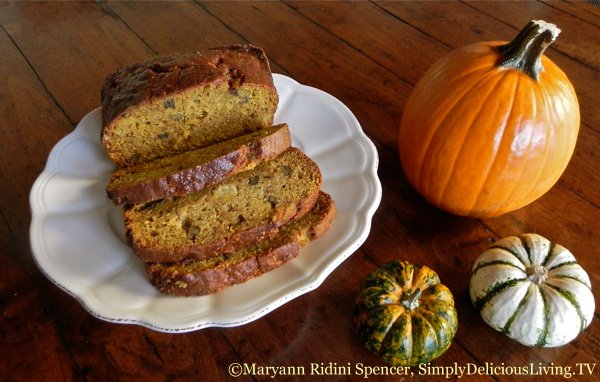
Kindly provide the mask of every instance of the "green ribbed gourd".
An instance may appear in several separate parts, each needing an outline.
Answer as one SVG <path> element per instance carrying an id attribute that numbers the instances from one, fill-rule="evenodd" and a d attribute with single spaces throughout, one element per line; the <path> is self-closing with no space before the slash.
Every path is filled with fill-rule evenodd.
<path id="1" fill-rule="evenodd" d="M 470 287 L 471 300 L 485 322 L 498 331 L 527 346 L 546 347 L 554 347 L 563 345 L 571 341 L 591 323 L 595 307 L 589 276 L 577 262 L 572 253 L 561 245 L 555 244 L 537 234 L 523 234 L 505 238 L 498 241 L 478 257 L 473 266 Z"/>
<path id="2" fill-rule="evenodd" d="M 400 366 L 410 366 L 426 363 L 443 354 L 449 347 L 456 333 L 458 322 L 452 294 L 448 288 L 440 283 L 438 275 L 428 267 L 415 265 L 405 261 L 392 261 L 371 274 L 365 279 L 362 290 L 356 300 L 353 313 L 358 332 L 367 349 L 382 356 L 387 363 Z"/>

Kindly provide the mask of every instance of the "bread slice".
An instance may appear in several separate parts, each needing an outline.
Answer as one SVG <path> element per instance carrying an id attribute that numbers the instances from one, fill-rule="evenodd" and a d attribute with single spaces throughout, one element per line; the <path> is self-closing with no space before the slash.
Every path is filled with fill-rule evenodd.
<path id="1" fill-rule="evenodd" d="M 129 242 L 137 256 L 145 262 L 173 262 L 191 258 L 200 260 L 251 245 L 275 234 L 280 226 L 292 220 L 300 218 L 313 207 L 319 194 L 322 178 L 318 165 L 296 147 L 291 147 L 271 161 L 262 162 L 251 170 L 241 172 L 211 187 L 174 199 L 167 199 L 142 205 L 131 205 L 124 209 L 125 228 Z"/>
<path id="2" fill-rule="evenodd" d="M 119 169 L 114 172 L 107 187 L 107 193 L 109 197 L 116 205 L 145 203 L 169 197 L 180 196 L 198 191 L 208 186 L 213 185 L 241 171 L 255 166 L 259 161 L 272 159 L 291 146 L 291 137 L 287 124 L 279 124 L 223 142 L 199 149 L 141 164 Z"/>
<path id="3" fill-rule="evenodd" d="M 105 79 L 101 93 L 102 107 L 102 142 L 110 158 L 122 167 L 148 162 L 161 157 L 169 156 L 229 139 L 272 125 L 278 102 L 278 97 L 270 69 L 269 62 L 263 50 L 251 45 L 236 45 L 204 51 L 164 56 L 118 69 Z"/>
<path id="4" fill-rule="evenodd" d="M 146 269 L 150 282 L 165 294 L 180 296 L 196 296 L 212 294 L 234 284 L 239 284 L 270 271 L 284 264 L 298 255 L 301 247 L 323 235 L 329 228 L 336 213 L 334 202 L 328 194 L 322 192 L 319 197 L 313 209 L 303 217 L 282 227 L 273 239 L 267 239 L 257 244 L 242 249 L 205 260 L 188 260 L 183 262 L 169 263 L 146 263 Z"/>

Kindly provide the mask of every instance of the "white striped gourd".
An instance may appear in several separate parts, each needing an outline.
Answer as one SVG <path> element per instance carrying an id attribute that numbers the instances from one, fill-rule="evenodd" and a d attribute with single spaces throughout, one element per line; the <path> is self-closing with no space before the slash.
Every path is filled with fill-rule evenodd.
<path id="1" fill-rule="evenodd" d="M 498 331 L 527 346 L 552 347 L 564 345 L 572 340 L 592 322 L 595 306 L 589 277 L 569 250 L 537 234 L 524 234 L 499 240 L 480 256 L 474 263 L 470 285 L 471 300 L 485 322 Z"/>

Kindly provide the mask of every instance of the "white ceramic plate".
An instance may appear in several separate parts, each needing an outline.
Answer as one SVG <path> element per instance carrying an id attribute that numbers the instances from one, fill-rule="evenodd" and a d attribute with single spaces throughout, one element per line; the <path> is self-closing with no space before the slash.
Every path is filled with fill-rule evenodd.
<path id="1" fill-rule="evenodd" d="M 372 142 L 366 137 L 352 112 L 338 100 L 325 92 L 300 84 L 286 76 L 274 74 L 274 79 L 281 100 L 274 122 L 287 122 L 291 130 L 294 144 L 317 162 L 323 173 L 323 190 L 331 194 L 336 203 L 338 214 L 326 235 L 302 249 L 300 256 L 276 270 L 240 285 L 228 288 L 214 295 L 199 297 L 172 297 L 161 294 L 147 280 L 143 266 L 125 243 L 121 211 L 106 198 L 105 188 L 113 168 L 100 143 L 101 118 L 99 108 L 83 118 L 74 131 L 60 141 L 51 152 L 45 169 L 34 184 L 30 196 L 32 215 L 30 238 L 34 256 L 41 270 L 56 284 L 79 300 L 91 314 L 107 321 L 142 325 L 159 331 L 172 332 L 186 332 L 212 326 L 236 326 L 255 320 L 294 298 L 317 288 L 327 276 L 362 244 L 368 236 L 372 217 L 381 200 L 381 186 L 377 175 L 378 155 Z"/>

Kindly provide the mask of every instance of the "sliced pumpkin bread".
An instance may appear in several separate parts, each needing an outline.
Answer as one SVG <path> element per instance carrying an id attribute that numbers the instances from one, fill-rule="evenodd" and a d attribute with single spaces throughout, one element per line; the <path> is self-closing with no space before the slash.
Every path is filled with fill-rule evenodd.
<path id="1" fill-rule="evenodd" d="M 122 67 L 107 76 L 101 91 L 102 109 L 102 142 L 110 158 L 122 167 L 148 162 L 161 157 L 172 155 L 225 140 L 272 125 L 278 102 L 278 96 L 273 80 L 268 59 L 262 49 L 251 45 L 236 45 L 203 51 L 168 55 Z"/>
<path id="2" fill-rule="evenodd" d="M 299 149 L 291 147 L 274 159 L 262 162 L 250 170 L 241 172 L 213 186 L 173 199 L 166 199 L 141 205 L 127 206 L 124 210 L 125 227 L 129 242 L 137 256 L 144 262 L 174 262 L 191 258 L 199 260 L 233 251 L 261 241 L 276 234 L 279 227 L 306 214 L 314 205 L 319 194 L 322 178 L 319 167 Z"/>
<path id="3" fill-rule="evenodd" d="M 260 161 L 272 159 L 290 147 L 291 141 L 290 133 L 287 124 L 280 124 L 206 147 L 159 159 L 150 162 L 119 169 L 114 172 L 107 187 L 107 193 L 110 199 L 116 204 L 135 204 L 144 203 L 168 197 L 180 196 L 200 190 L 208 186 L 216 184 L 240 171 L 253 167 Z"/>
<path id="4" fill-rule="evenodd" d="M 298 255 L 301 247 L 323 235 L 328 230 L 335 215 L 335 204 L 328 194 L 321 192 L 314 208 L 301 218 L 287 224 L 282 227 L 274 238 L 261 241 L 260 243 L 204 260 L 187 260 L 182 262 L 158 263 L 146 263 L 146 269 L 150 282 L 165 294 L 180 296 L 196 296 L 212 294 L 232 285 L 239 284 L 270 271 L 284 264 Z"/>

